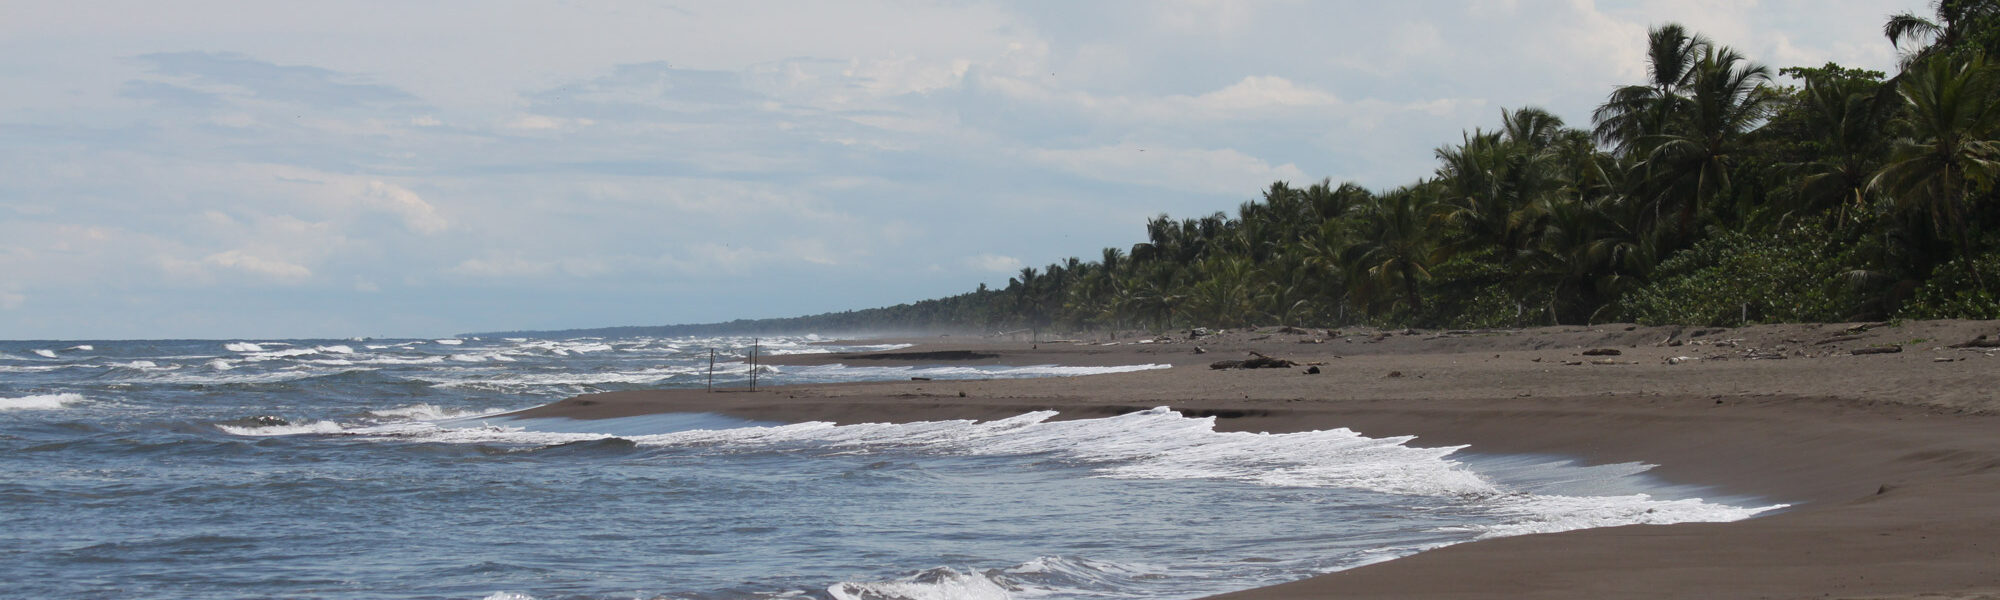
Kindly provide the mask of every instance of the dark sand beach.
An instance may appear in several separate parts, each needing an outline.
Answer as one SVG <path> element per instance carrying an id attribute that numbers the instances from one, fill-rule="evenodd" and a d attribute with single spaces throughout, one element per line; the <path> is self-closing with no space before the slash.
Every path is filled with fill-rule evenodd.
<path id="1" fill-rule="evenodd" d="M 1166 405 L 1188 414 L 1214 416 L 1223 430 L 1285 432 L 1345 427 L 1374 437 L 1414 435 L 1416 446 L 1470 445 L 1482 453 L 1559 453 L 1595 464 L 1636 461 L 1659 465 L 1652 473 L 1672 483 L 1710 486 L 1717 496 L 1755 496 L 1795 507 L 1743 522 L 1627 526 L 1484 540 L 1300 581 L 1220 596 L 1231 598 L 2000 598 L 2000 357 L 1978 337 L 2000 338 L 2000 322 L 1937 321 L 1896 324 L 1781 325 L 1731 329 L 1613 325 L 1497 331 L 1256 330 L 1192 338 L 1183 331 L 1142 344 L 1143 337 L 1031 342 L 952 337 L 924 338 L 914 348 L 863 355 L 824 354 L 771 357 L 770 363 L 1087 365 L 1172 364 L 1171 369 L 1056 379 L 893 382 L 792 386 L 745 391 L 668 390 L 607 393 L 568 399 L 523 414 L 588 419 L 660 412 L 714 412 L 755 419 L 841 423 L 1003 418 L 1031 410 L 1057 409 L 1065 419 L 1101 416 Z M 1252 351 L 1302 363 L 1286 369 L 1211 370 L 1210 362 L 1246 358 Z"/>

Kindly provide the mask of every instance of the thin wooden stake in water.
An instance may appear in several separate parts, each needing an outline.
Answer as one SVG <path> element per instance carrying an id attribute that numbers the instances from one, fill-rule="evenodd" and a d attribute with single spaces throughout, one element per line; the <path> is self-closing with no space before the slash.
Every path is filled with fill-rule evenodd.
<path id="1" fill-rule="evenodd" d="M 707 374 L 706 383 L 707 392 L 713 393 L 713 376 L 716 352 L 714 348 L 711 348 L 709 365 Z"/>
<path id="2" fill-rule="evenodd" d="M 757 338 L 753 338 L 753 347 L 750 356 L 750 390 L 754 391 L 756 387 L 757 373 L 757 364 L 760 345 L 760 340 Z"/>

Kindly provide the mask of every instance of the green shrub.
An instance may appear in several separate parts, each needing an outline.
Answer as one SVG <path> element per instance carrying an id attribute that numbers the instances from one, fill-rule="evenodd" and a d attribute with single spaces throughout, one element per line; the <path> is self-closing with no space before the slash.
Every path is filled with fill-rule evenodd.
<path id="1" fill-rule="evenodd" d="M 1901 309 L 1896 316 L 1907 319 L 2000 319 L 2000 298 L 1990 290 L 2000 286 L 2000 254 L 1989 252 L 1973 257 L 1972 263 L 1979 274 L 1977 279 L 1964 268 L 1964 259 L 1955 259 L 1940 266 Z"/>
<path id="2" fill-rule="evenodd" d="M 1802 227 L 1776 234 L 1725 233 L 1703 241 L 1660 262 L 1649 283 L 1626 294 L 1619 302 L 1624 317 L 1640 323 L 1721 326 L 1776 322 L 1820 322 L 1841 320 L 1857 300 L 1844 286 L 1843 269 L 1847 257 L 1817 228 Z"/>

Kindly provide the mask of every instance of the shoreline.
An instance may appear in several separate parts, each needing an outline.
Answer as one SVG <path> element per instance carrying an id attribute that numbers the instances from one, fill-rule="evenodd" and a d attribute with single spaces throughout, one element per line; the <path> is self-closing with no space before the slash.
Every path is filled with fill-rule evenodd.
<path id="1" fill-rule="evenodd" d="M 1171 369 L 1052 379 L 903 381 L 789 386 L 746 391 L 659 390 L 585 395 L 513 414 L 526 417 L 599 418 L 658 412 L 711 412 L 761 420 L 841 423 L 1004 418 L 1032 410 L 1059 410 L 1062 418 L 1086 418 L 1168 406 L 1191 416 L 1216 416 L 1217 430 L 1286 432 L 1344 427 L 1372 437 L 1415 435 L 1416 446 L 1468 445 L 1477 454 L 1558 454 L 1592 464 L 1644 462 L 1660 480 L 1793 504 L 1793 508 L 1741 522 L 1613 527 L 1481 540 L 1280 585 L 1227 593 L 1216 598 L 1915 598 L 2000 598 L 2000 406 L 1996 349 L 1949 346 L 2000 332 L 2000 322 L 1937 321 L 1892 325 L 1780 325 L 1731 330 L 1623 326 L 1561 327 L 1502 332 L 1261 331 L 1184 339 L 1028 343 L 946 338 L 913 340 L 918 346 L 870 355 L 809 354 L 773 356 L 769 364 L 940 364 L 940 359 L 1021 365 L 1172 364 Z M 1322 375 L 1293 369 L 1210 370 L 1211 361 L 1241 358 L 1249 351 L 1321 365 Z M 1855 355 L 1896 343 L 1902 352 Z"/>

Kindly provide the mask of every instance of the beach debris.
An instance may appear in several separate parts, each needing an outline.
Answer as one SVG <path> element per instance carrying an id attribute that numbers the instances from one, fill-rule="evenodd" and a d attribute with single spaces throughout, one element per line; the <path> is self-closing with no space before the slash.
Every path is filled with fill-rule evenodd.
<path id="1" fill-rule="evenodd" d="M 1893 344 L 1860 348 L 1850 351 L 1851 355 L 1858 355 L 1890 354 L 1902 352 L 1903 348 L 1899 345 Z"/>
<path id="2" fill-rule="evenodd" d="M 1698 360 L 1696 357 L 1688 356 L 1677 356 L 1675 357 L 1671 357 L 1665 360 L 1665 363 L 1671 365 L 1677 365 L 1686 363 L 1691 361 Z"/>
<path id="3" fill-rule="evenodd" d="M 1815 342 L 1814 345 L 1823 345 L 1844 342 L 1860 340 L 1863 336 L 1855 335 L 1841 335 L 1828 338 Z"/>
<path id="4" fill-rule="evenodd" d="M 1243 360 L 1230 360 L 1218 361 L 1211 364 L 1211 369 L 1217 370 L 1230 369 L 1246 369 L 1289 368 L 1299 366 L 1295 362 L 1284 359 L 1270 357 L 1251 350 L 1251 358 Z"/>
<path id="5" fill-rule="evenodd" d="M 1329 338 L 1334 338 L 1343 337 L 1345 334 L 1341 330 L 1329 329 L 1325 331 L 1325 335 Z"/>
<path id="6" fill-rule="evenodd" d="M 1303 338 L 1298 341 L 1298 343 L 1303 344 L 1320 344 L 1324 342 L 1324 340 L 1317 338 Z"/>
<path id="7" fill-rule="evenodd" d="M 1270 339 L 1273 335 L 1262 335 L 1260 336 L 1251 338 L 1247 341 L 1260 341 Z"/>
<path id="8" fill-rule="evenodd" d="M 1934 358 L 1931 362 L 1937 363 L 1941 363 L 1954 362 L 1958 361 L 1963 360 L 1963 357 L 1940 357 L 1938 358 Z"/>
<path id="9" fill-rule="evenodd" d="M 1581 355 L 1588 356 L 1618 356 L 1622 354 L 1621 350 L 1610 348 L 1596 348 L 1583 351 Z"/>
<path id="10" fill-rule="evenodd" d="M 1951 348 L 2000 348 L 2000 339 L 1991 338 L 1987 335 L 1982 334 L 1973 339 L 1968 341 L 1950 345 Z"/>
<path id="11" fill-rule="evenodd" d="M 1303 335 L 1311 333 L 1309 331 L 1295 326 L 1284 326 L 1274 333 L 1283 334 Z"/>
<path id="12" fill-rule="evenodd" d="M 1188 332 L 1191 339 L 1197 339 L 1211 335 L 1210 330 L 1204 327 L 1195 327 Z"/>
<path id="13" fill-rule="evenodd" d="M 1199 346 L 1194 346 L 1192 353 L 1197 354 L 1204 354 L 1208 352 L 1205 349 Z"/>
<path id="14" fill-rule="evenodd" d="M 1583 364 L 1583 361 L 1564 361 L 1562 365 L 1569 366 L 1579 366 Z"/>
<path id="15" fill-rule="evenodd" d="M 926 377 L 916 376 L 918 377 L 911 377 L 910 380 L 913 381 L 932 381 L 932 378 Z"/>
<path id="16" fill-rule="evenodd" d="M 1615 359 L 1605 358 L 1594 361 L 1593 360 L 1593 364 L 1604 365 L 1616 365 L 1621 363 Z"/>
<path id="17" fill-rule="evenodd" d="M 1391 371 L 1385 375 L 1388 378 L 1401 378 L 1404 374 L 1400 371 Z"/>
<path id="18" fill-rule="evenodd" d="M 1309 366 L 1305 373 L 1308 374 L 1319 374 L 1323 371 L 1317 366 Z"/>
<path id="19" fill-rule="evenodd" d="M 1844 332 L 1848 334 L 1855 334 L 1862 333 L 1874 328 L 1886 326 L 1890 324 L 1889 322 L 1876 322 L 1857 325 L 1845 329 Z"/>

